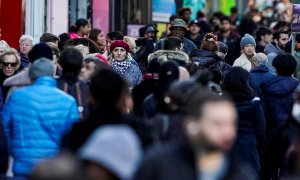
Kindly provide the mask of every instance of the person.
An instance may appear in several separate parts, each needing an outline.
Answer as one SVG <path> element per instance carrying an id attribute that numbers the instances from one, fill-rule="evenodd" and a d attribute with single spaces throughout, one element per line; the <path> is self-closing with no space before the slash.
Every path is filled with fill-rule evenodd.
<path id="1" fill-rule="evenodd" d="M 178 12 L 178 15 L 180 19 L 184 20 L 186 24 L 188 24 L 190 20 L 191 13 L 191 9 L 186 7 L 185 8 L 181 8 Z"/>
<path id="2" fill-rule="evenodd" d="M 88 106 L 89 88 L 87 84 L 79 79 L 78 77 L 80 73 L 83 63 L 83 57 L 82 55 L 77 49 L 73 48 L 66 48 L 61 54 L 58 62 L 62 68 L 62 73 L 61 77 L 57 79 L 58 88 L 75 98 L 78 106 L 78 111 L 80 114 L 80 119 L 82 120 L 87 116 L 88 110 Z"/>
<path id="3" fill-rule="evenodd" d="M 10 50 L 3 53 L 0 57 L 1 64 L 2 68 L 2 71 L 0 71 L 0 79 L 1 95 L 3 99 L 2 99 L 3 101 L 1 103 L 0 108 L 2 108 L 2 106 L 6 98 L 9 88 L 4 86 L 3 87 L 3 82 L 8 78 L 16 74 L 21 64 L 20 59 L 20 57 L 18 53 L 15 49 L 10 49 Z"/>
<path id="4" fill-rule="evenodd" d="M 2 120 L 0 122 L 0 179 L 6 179 L 7 176 L 6 175 L 8 169 L 9 161 L 8 145 L 7 142 Z"/>
<path id="5" fill-rule="evenodd" d="M 257 40 L 256 50 L 257 54 L 258 52 L 263 53 L 266 46 L 266 45 L 272 41 L 273 36 L 272 32 L 269 28 L 265 27 L 259 27 L 256 31 L 256 42 Z"/>
<path id="6" fill-rule="evenodd" d="M 204 37 L 202 44 L 201 43 L 200 49 L 196 49 L 191 52 L 190 59 L 198 65 L 198 69 L 201 71 L 207 70 L 214 71 L 212 70 L 218 71 L 221 75 L 222 76 L 230 69 L 230 65 L 229 65 L 222 60 L 217 54 L 218 50 L 217 40 L 217 36 L 211 33 L 207 33 Z"/>
<path id="7" fill-rule="evenodd" d="M 128 80 L 130 88 L 131 87 L 132 88 L 139 84 L 141 82 L 142 78 L 142 74 L 137 64 L 134 59 L 129 59 L 127 55 L 129 53 L 130 49 L 128 44 L 122 40 L 116 40 L 111 44 L 110 49 L 111 53 L 112 51 L 112 58 L 111 65 L 113 70 L 114 70 L 121 76 Z"/>
<path id="8" fill-rule="evenodd" d="M 112 43 L 116 40 L 122 40 L 124 39 L 124 35 L 120 32 L 116 31 L 115 32 L 111 32 L 107 33 L 106 38 L 106 50 L 103 55 L 110 61 L 111 59 L 111 54 L 110 47 Z"/>
<path id="9" fill-rule="evenodd" d="M 228 52 L 228 46 L 222 42 L 220 41 L 217 42 L 218 47 L 218 51 L 217 54 L 221 59 L 225 60 L 225 58 Z"/>
<path id="10" fill-rule="evenodd" d="M 263 163 L 262 170 L 262 174 L 261 179 L 276 179 L 287 178 L 284 176 L 290 175 L 297 172 L 297 177 L 299 177 L 299 169 L 297 165 L 298 161 L 298 146 L 300 135 L 300 106 L 299 102 L 300 98 L 300 86 L 298 85 L 293 93 L 293 104 L 292 109 L 286 122 L 282 125 L 276 133 L 272 135 L 265 149 L 265 157 Z M 280 146 L 277 145 L 280 144 Z"/>
<path id="11" fill-rule="evenodd" d="M 237 138 L 233 147 L 233 152 L 239 159 L 243 160 L 253 174 L 258 177 L 260 173 L 261 167 L 260 168 L 261 153 L 263 149 L 265 137 L 266 127 L 266 123 L 264 113 L 261 102 L 258 97 L 256 99 L 252 90 L 249 85 L 249 73 L 241 67 L 234 67 L 228 71 L 223 80 L 223 94 L 231 97 L 237 109 L 238 115 L 238 131 Z"/>
<path id="12" fill-rule="evenodd" d="M 51 33 L 44 33 L 40 38 L 40 43 L 44 43 L 51 42 L 55 44 L 57 47 L 58 45 L 59 40 L 60 42 L 60 38 L 57 36 Z"/>
<path id="13" fill-rule="evenodd" d="M 109 66 L 100 60 L 96 57 L 88 57 L 84 59 L 83 66 L 80 71 L 79 78 L 81 80 L 86 82 L 90 82 L 90 80 L 92 76 L 95 72 L 97 69 L 104 68 L 109 68 Z"/>
<path id="14" fill-rule="evenodd" d="M 21 59 L 21 65 L 20 69 L 22 69 L 28 67 L 28 66 L 30 62 L 30 61 L 28 57 L 29 52 L 30 52 L 33 47 L 33 37 L 29 35 L 22 35 L 19 40 L 20 46 L 20 48 L 18 49 Z"/>
<path id="15" fill-rule="evenodd" d="M 272 64 L 274 58 L 280 53 L 284 53 L 285 46 L 287 43 L 289 39 L 289 33 L 288 31 L 278 30 L 273 33 L 273 42 L 270 42 L 265 46 L 264 53 L 265 54 L 268 56 L 268 67 L 269 67 L 271 72 L 275 74 L 276 74 L 276 71 Z"/>
<path id="16" fill-rule="evenodd" d="M 253 179 L 253 175 L 249 173 L 245 167 L 231 157 L 228 153 L 235 140 L 237 129 L 236 124 L 237 115 L 234 105 L 227 99 L 221 96 L 216 95 L 208 90 L 196 84 L 191 88 L 189 88 L 185 94 L 186 102 L 181 110 L 184 114 L 184 124 L 183 128 L 185 133 L 186 140 L 179 141 L 150 149 L 143 160 L 141 165 L 133 180 L 144 179 L 144 180 L 157 179 L 174 179 L 172 180 L 187 179 L 193 180 L 200 179 Z"/>
<path id="17" fill-rule="evenodd" d="M 10 46 L 8 45 L 6 41 L 2 40 L 0 40 L 0 55 L 9 50 L 10 50 Z"/>
<path id="18" fill-rule="evenodd" d="M 218 41 L 220 41 L 227 45 L 229 47 L 227 55 L 224 61 L 230 65 L 233 65 L 234 61 L 235 60 L 239 57 L 240 53 L 240 45 L 239 47 L 240 38 L 239 34 L 235 32 L 235 31 L 231 29 L 231 21 L 229 17 L 225 16 L 221 18 L 220 22 L 221 22 L 220 32 L 221 33 L 217 34 L 218 38 Z"/>
<path id="19" fill-rule="evenodd" d="M 101 55 L 102 54 L 104 53 L 105 43 L 105 38 L 102 30 L 97 28 L 95 28 L 91 30 L 89 34 L 89 39 L 93 40 L 99 47 L 101 51 Z"/>
<path id="20" fill-rule="evenodd" d="M 184 20 L 180 19 L 176 18 L 178 19 L 174 19 L 171 23 L 171 25 L 169 29 L 171 32 L 171 36 L 173 36 L 177 37 L 181 39 L 183 43 L 183 48 L 184 52 L 188 54 L 189 55 L 193 49 L 197 49 L 197 46 L 191 41 L 184 37 L 184 36 L 186 32 L 186 24 Z M 165 38 L 160 40 L 159 40 L 155 47 L 155 51 L 159 50 L 164 48 Z"/>
<path id="21" fill-rule="evenodd" d="M 201 29 L 200 21 L 199 23 L 198 20 L 194 20 L 189 23 L 189 31 L 186 35 L 186 38 L 190 40 L 198 47 L 202 44 L 204 34 L 203 33 Z"/>
<path id="22" fill-rule="evenodd" d="M 129 115 L 132 109 L 133 105 L 130 92 L 127 81 L 112 69 L 100 69 L 95 72 L 91 79 L 90 86 L 90 112 L 86 120 L 75 123 L 72 128 L 70 132 L 64 136 L 62 140 L 61 147 L 62 150 L 67 150 L 73 153 L 78 153 L 78 151 L 87 140 L 94 131 L 99 127 L 106 125 L 115 124 L 113 125 L 122 124 L 126 124 L 133 128 L 138 135 L 142 142 L 143 148 L 146 148 L 152 141 L 151 137 L 148 136 L 149 131 L 148 127 L 144 125 L 141 121 L 138 121 L 133 117 Z"/>
<path id="23" fill-rule="evenodd" d="M 158 32 L 153 25 L 146 25 L 145 27 L 145 31 L 143 36 L 148 39 L 152 39 L 154 42 L 155 44 L 156 40 L 156 33 Z"/>
<path id="24" fill-rule="evenodd" d="M 241 40 L 240 45 L 241 50 L 242 48 L 242 52 L 241 56 L 234 61 L 233 66 L 238 66 L 243 68 L 249 72 L 250 71 L 252 66 L 251 63 L 251 58 L 256 54 L 255 52 L 255 48 L 256 44 L 255 40 L 252 35 L 246 34 L 245 35 Z"/>
<path id="25" fill-rule="evenodd" d="M 257 53 L 251 58 L 252 67 L 250 71 L 249 82 L 250 87 L 253 89 L 255 96 L 260 97 L 262 100 L 263 96 L 261 90 L 261 89 L 264 85 L 265 84 L 272 80 L 275 76 L 274 74 L 270 72 L 268 66 L 267 67 L 268 61 L 268 59 L 266 55 L 262 53 Z"/>
<path id="26" fill-rule="evenodd" d="M 133 176 L 142 158 L 143 153 L 141 143 L 139 137 L 133 129 L 127 125 L 106 125 L 96 129 L 91 135 L 87 141 L 80 149 L 78 154 L 81 159 L 85 162 L 84 164 L 87 174 L 91 180 L 104 179 L 108 180 L 121 179 L 132 179 Z M 122 148 L 115 148 L 117 147 L 124 147 Z"/>
<path id="27" fill-rule="evenodd" d="M 222 24 L 221 23 L 221 18 L 225 16 L 224 15 L 222 12 L 218 11 L 219 12 L 214 12 L 211 19 L 209 20 L 211 21 L 209 21 L 212 27 L 211 28 L 211 32 L 213 32 L 215 34 L 219 34 L 221 29 Z"/>
<path id="28" fill-rule="evenodd" d="M 75 24 L 71 26 L 69 34 L 71 38 L 72 39 L 76 38 L 80 38 L 87 37 L 91 29 L 89 21 L 85 19 L 81 18 L 82 19 L 78 19 L 75 23 Z"/>
<path id="29" fill-rule="evenodd" d="M 292 95 L 295 89 L 300 82 L 291 75 L 295 72 L 297 63 L 293 56 L 289 54 L 278 54 L 274 59 L 272 63 L 277 72 L 277 76 L 267 83 L 262 87 L 262 92 L 264 99 L 263 98 L 266 109 L 267 129 L 267 134 L 268 138 L 280 128 L 286 121 L 292 109 L 293 102 L 292 99 Z"/>
<path id="30" fill-rule="evenodd" d="M 100 53 L 101 53 L 101 51 L 95 42 L 88 38 L 74 38 L 76 39 L 71 39 L 65 42 L 64 48 L 69 47 L 74 47 L 79 50 L 82 54 L 84 58 L 89 54 Z"/>
<path id="31" fill-rule="evenodd" d="M 62 33 L 58 36 L 60 40 L 58 43 L 58 47 L 61 52 L 64 48 L 65 42 L 69 40 L 70 38 L 71 40 L 71 35 L 70 37 L 69 33 L 65 33 L 67 32 L 63 33 Z"/>
<path id="32" fill-rule="evenodd" d="M 71 128 L 73 123 L 79 120 L 79 116 L 75 99 L 56 88 L 56 82 L 53 77 L 54 73 L 54 68 L 52 62 L 45 58 L 40 58 L 31 65 L 29 69 L 29 76 L 35 82 L 31 85 L 14 91 L 9 98 L 2 111 L 2 120 L 4 127 L 10 154 L 14 159 L 12 172 L 13 171 L 15 177 L 25 178 L 31 173 L 34 166 L 41 160 L 57 155 L 59 148 L 61 137 Z"/>

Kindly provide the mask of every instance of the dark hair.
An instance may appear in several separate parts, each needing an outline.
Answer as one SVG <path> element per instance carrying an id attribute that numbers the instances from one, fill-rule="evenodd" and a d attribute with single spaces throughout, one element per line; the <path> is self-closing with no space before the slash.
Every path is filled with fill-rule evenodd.
<path id="1" fill-rule="evenodd" d="M 253 95 L 253 91 L 249 85 L 249 72 L 244 69 L 241 67 L 232 67 L 225 75 L 223 81 L 223 90 L 230 93 L 234 93 L 245 94 L 243 95 L 249 96 Z"/>
<path id="2" fill-rule="evenodd" d="M 97 28 L 95 28 L 91 30 L 89 34 L 89 39 L 93 40 L 96 44 L 97 41 L 97 36 L 103 31 Z"/>
<path id="3" fill-rule="evenodd" d="M 216 52 L 218 51 L 217 38 L 217 36 L 212 33 L 208 33 L 206 34 L 205 35 L 203 41 L 200 48 L 203 50 L 211 51 Z"/>
<path id="4" fill-rule="evenodd" d="M 78 19 L 73 26 L 72 25 L 69 31 L 72 32 L 77 33 L 79 31 L 80 27 L 85 26 L 89 24 L 88 20 L 81 18 L 82 19 Z"/>
<path id="5" fill-rule="evenodd" d="M 221 24 L 223 21 L 228 21 L 231 25 L 232 23 L 231 19 L 227 16 L 223 16 L 220 20 Z"/>
<path id="6" fill-rule="evenodd" d="M 201 11 L 199 10 L 197 13 L 197 19 L 202 18 L 206 17 L 205 16 L 205 14 Z"/>
<path id="7" fill-rule="evenodd" d="M 176 15 L 171 15 L 169 19 L 169 22 L 171 22 L 179 17 Z"/>
<path id="8" fill-rule="evenodd" d="M 186 93 L 186 97 L 185 104 L 180 108 L 182 112 L 186 115 L 191 116 L 197 118 L 201 117 L 203 114 L 203 107 L 208 103 L 224 102 L 222 101 L 232 102 L 225 96 L 220 96 L 210 91 L 209 89 L 197 84 L 195 84 L 195 85 L 189 88 L 185 93 Z"/>
<path id="9" fill-rule="evenodd" d="M 57 43 L 55 42 L 59 41 L 59 37 L 51 33 L 44 33 L 40 38 L 40 42 L 46 42 L 44 43 L 48 42 Z"/>
<path id="10" fill-rule="evenodd" d="M 115 32 L 111 32 L 107 33 L 107 37 L 112 40 L 123 40 L 124 39 L 124 35 L 120 32 L 116 31 Z"/>
<path id="11" fill-rule="evenodd" d="M 44 57 L 48 59 L 53 60 L 53 53 L 51 47 L 45 43 L 39 43 L 35 45 L 34 45 L 32 49 L 28 54 L 28 56 L 30 63 L 32 63 L 38 59 L 42 57 Z"/>
<path id="12" fill-rule="evenodd" d="M 83 45 L 89 48 L 89 53 L 101 53 L 101 52 L 99 48 L 95 42 L 88 38 L 73 38 L 75 39 L 71 39 L 67 41 L 66 40 L 64 47 L 72 46 L 73 47 L 81 44 L 82 45 Z"/>
<path id="13" fill-rule="evenodd" d="M 165 40 L 164 46 L 164 50 L 175 50 L 176 48 L 180 48 L 182 43 L 182 40 L 180 38 L 172 36 L 173 37 L 167 37 Z"/>
<path id="14" fill-rule="evenodd" d="M 90 92 L 95 102 L 96 106 L 98 106 L 98 108 L 103 108 L 107 109 L 111 108 L 115 109 L 119 100 L 123 92 L 129 91 L 127 82 L 117 73 L 113 70 L 109 69 L 102 69 L 97 71 L 96 71 L 92 77 L 91 76 Z"/>
<path id="15" fill-rule="evenodd" d="M 59 35 L 60 41 L 58 43 L 58 47 L 60 51 L 62 51 L 64 47 L 66 41 L 72 38 L 70 37 L 69 33 L 63 33 Z"/>
<path id="16" fill-rule="evenodd" d="M 296 69 L 297 63 L 294 57 L 290 54 L 286 53 L 281 53 L 283 54 L 278 54 L 274 59 L 272 63 L 272 64 L 276 70 L 278 75 L 286 76 L 290 76 L 294 73 Z"/>
<path id="17" fill-rule="evenodd" d="M 83 64 L 83 57 L 80 51 L 75 48 L 65 48 L 67 49 L 63 50 L 59 58 L 59 61 L 58 61 L 62 68 L 63 69 L 62 76 L 67 77 L 77 78 L 79 74 Z"/>
<path id="18" fill-rule="evenodd" d="M 84 62 L 87 63 L 93 62 L 95 65 L 95 70 L 106 68 L 108 68 L 110 67 L 98 58 L 96 57 L 88 57 L 84 59 Z"/>
<path id="19" fill-rule="evenodd" d="M 286 30 L 278 29 L 280 30 L 276 30 L 273 34 L 273 40 L 276 40 L 274 39 L 279 40 L 280 36 L 280 34 L 289 34 L 289 31 L 284 31 Z"/>
<path id="20" fill-rule="evenodd" d="M 238 11 L 239 10 L 235 7 L 232 7 L 230 10 L 231 13 L 237 13 Z"/>
<path id="21" fill-rule="evenodd" d="M 269 28 L 265 27 L 259 27 L 256 32 L 256 37 L 257 41 L 261 41 L 261 36 L 268 35 L 268 34 L 272 34 L 272 32 Z"/>
<path id="22" fill-rule="evenodd" d="M 178 15 L 181 16 L 183 15 L 185 11 L 187 11 L 191 12 L 191 9 L 189 8 L 182 8 L 178 11 Z"/>

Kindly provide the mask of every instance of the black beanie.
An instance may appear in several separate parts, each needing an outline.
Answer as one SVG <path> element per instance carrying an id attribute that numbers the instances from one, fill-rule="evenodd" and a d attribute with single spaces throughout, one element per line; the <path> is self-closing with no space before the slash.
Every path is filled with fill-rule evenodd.
<path id="1" fill-rule="evenodd" d="M 42 57 L 44 57 L 48 59 L 53 60 L 53 56 L 52 49 L 45 43 L 39 43 L 35 45 L 34 46 L 30 52 L 29 51 L 28 57 L 30 62 L 32 63 L 36 60 Z"/>

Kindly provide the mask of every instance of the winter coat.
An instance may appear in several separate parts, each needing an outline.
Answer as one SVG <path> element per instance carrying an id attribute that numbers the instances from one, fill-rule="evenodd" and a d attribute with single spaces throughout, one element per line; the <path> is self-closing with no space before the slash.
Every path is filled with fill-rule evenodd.
<path id="1" fill-rule="evenodd" d="M 140 38 L 136 40 L 136 42 L 137 46 L 141 46 L 140 47 L 136 53 L 136 62 L 137 62 L 142 73 L 143 74 L 149 71 L 147 69 L 148 67 L 148 62 L 147 57 L 148 59 L 149 54 L 153 53 L 155 44 L 154 40 L 145 38 Z"/>
<path id="2" fill-rule="evenodd" d="M 252 65 L 250 61 L 249 59 L 248 61 L 248 59 L 244 53 L 242 53 L 241 56 L 234 61 L 233 66 L 234 67 L 236 66 L 241 67 L 249 72 L 250 72 Z"/>
<path id="3" fill-rule="evenodd" d="M 253 90 L 255 94 L 255 96 L 262 98 L 261 87 L 265 84 L 269 82 L 271 80 L 276 77 L 275 75 L 269 72 L 269 68 L 267 66 L 263 65 L 259 66 L 258 66 L 251 69 L 249 79 L 249 84 Z"/>
<path id="4" fill-rule="evenodd" d="M 274 42 L 271 42 L 267 44 L 264 50 L 264 54 L 266 54 L 268 58 L 268 67 L 270 68 L 270 72 L 274 74 L 276 74 L 276 70 L 273 66 L 272 63 L 275 57 L 280 53 L 284 53 L 285 52 L 277 48 Z"/>
<path id="5" fill-rule="evenodd" d="M 236 141 L 233 147 L 233 151 L 236 156 L 242 160 L 252 169 L 259 175 L 260 169 L 260 159 L 259 154 L 262 150 L 265 137 L 266 123 L 262 107 L 261 102 L 258 98 L 253 98 L 253 96 L 244 96 L 240 94 L 236 93 L 229 93 L 235 104 L 237 109 L 238 115 L 238 132 L 237 136 Z"/>
<path id="6" fill-rule="evenodd" d="M 199 69 L 203 69 L 216 70 L 220 72 L 223 76 L 226 72 L 228 72 L 231 67 L 230 65 L 226 63 L 215 53 L 211 51 L 202 50 L 198 49 L 196 49 L 192 51 L 190 55 L 191 61 L 196 63 L 197 64 Z"/>
<path id="7" fill-rule="evenodd" d="M 225 62 L 229 64 L 229 65 L 233 65 L 234 61 L 240 56 L 240 41 L 241 39 L 239 34 L 233 31 L 231 31 L 228 37 L 225 38 L 222 34 L 223 33 L 218 34 L 218 41 L 220 41 L 224 43 L 228 46 L 228 52 L 225 58 Z"/>
<path id="8" fill-rule="evenodd" d="M 288 118 L 290 114 L 292 109 L 293 101 L 292 95 L 299 82 L 298 80 L 292 77 L 284 76 L 277 76 L 267 83 L 262 87 L 263 100 L 266 108 L 267 131 L 268 137 L 274 131 L 285 123 Z"/>
<path id="9" fill-rule="evenodd" d="M 193 151 L 187 143 L 183 142 L 170 144 L 160 147 L 154 147 L 148 151 L 139 169 L 134 178 L 134 180 L 141 180 L 139 179 L 147 180 L 151 180 L 155 179 L 162 180 L 181 180 L 185 179 L 190 180 L 195 180 L 199 179 L 200 172 L 197 167 L 195 161 L 195 156 Z M 247 180 L 254 179 L 252 174 L 248 171 L 248 169 L 242 165 L 238 163 L 230 157 L 228 159 L 228 165 L 221 180 L 236 180 L 240 179 Z"/>
<path id="10" fill-rule="evenodd" d="M 9 156 L 8 152 L 8 148 L 5 134 L 5 130 L 4 129 L 2 120 L 0 120 L 0 177 L 1 179 L 1 174 L 4 175 L 6 174 L 8 167 Z"/>
<path id="11" fill-rule="evenodd" d="M 158 50 L 153 53 L 149 54 L 148 59 L 148 63 L 149 63 L 153 60 L 157 58 L 159 60 L 163 61 L 167 61 L 169 59 L 175 60 L 180 65 L 185 65 L 189 63 L 189 57 L 185 52 L 169 50 Z"/>
<path id="12" fill-rule="evenodd" d="M 193 42 L 186 38 L 184 38 L 182 39 L 184 52 L 188 54 L 188 55 L 190 54 L 192 50 L 197 49 L 197 47 Z M 164 44 L 165 38 L 160 40 L 159 40 L 155 47 L 154 51 L 160 50 L 164 49 Z"/>
<path id="13" fill-rule="evenodd" d="M 26 175 L 30 174 L 34 166 L 40 161 L 47 158 L 54 157 L 58 153 L 62 135 L 66 133 L 71 127 L 74 122 L 78 121 L 79 117 L 75 99 L 56 88 L 56 82 L 54 78 L 47 76 L 37 78 L 34 84 L 17 90 L 12 93 L 4 107 L 2 113 L 2 118 L 10 153 L 14 159 L 13 168 L 13 172 L 20 175 Z"/>

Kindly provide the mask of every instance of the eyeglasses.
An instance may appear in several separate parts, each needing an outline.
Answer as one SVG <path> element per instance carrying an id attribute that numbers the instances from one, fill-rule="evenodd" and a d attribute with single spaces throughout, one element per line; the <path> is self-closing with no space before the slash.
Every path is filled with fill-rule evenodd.
<path id="1" fill-rule="evenodd" d="M 6 62 L 2 62 L 2 65 L 6 67 L 8 67 L 10 64 L 11 67 L 15 67 L 18 63 L 14 62 L 16 63 Z"/>

